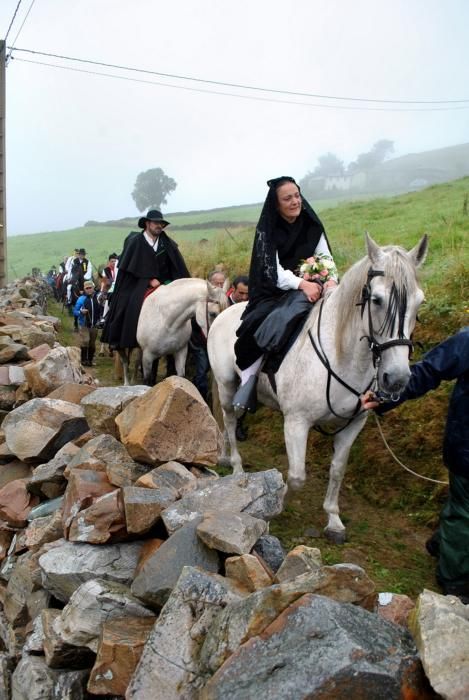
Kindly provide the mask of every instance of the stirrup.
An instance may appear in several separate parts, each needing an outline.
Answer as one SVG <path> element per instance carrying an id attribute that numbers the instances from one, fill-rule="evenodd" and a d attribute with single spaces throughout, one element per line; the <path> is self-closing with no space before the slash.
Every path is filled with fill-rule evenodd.
<path id="1" fill-rule="evenodd" d="M 258 375 L 252 375 L 245 384 L 239 387 L 233 398 L 232 405 L 236 412 L 237 413 L 248 412 L 255 413 L 257 409 L 257 390 Z"/>

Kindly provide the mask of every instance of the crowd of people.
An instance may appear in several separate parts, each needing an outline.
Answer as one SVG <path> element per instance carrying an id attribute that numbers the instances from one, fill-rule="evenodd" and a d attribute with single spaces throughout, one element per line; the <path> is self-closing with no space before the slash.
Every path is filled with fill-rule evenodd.
<path id="1" fill-rule="evenodd" d="M 235 352 L 242 381 L 232 404 L 244 414 L 238 422 L 237 439 L 246 439 L 246 431 L 241 420 L 246 412 L 255 410 L 257 378 L 262 370 L 275 372 L 314 303 L 323 296 L 325 288 L 338 284 L 337 275 L 331 275 L 326 283 L 317 275 L 301 275 L 300 264 L 312 256 L 325 256 L 333 260 L 331 248 L 322 223 L 291 176 L 269 180 L 267 195 L 255 233 L 249 276 L 237 276 L 226 291 L 230 305 L 247 301 L 237 333 Z M 121 255 L 111 254 L 99 277 L 99 290 L 93 280 L 93 267 L 83 248 L 77 249 L 49 274 L 50 284 L 73 311 L 82 351 L 82 362 L 86 367 L 93 363 L 99 327 L 103 327 L 102 339 L 112 349 L 137 347 L 136 333 L 139 314 L 145 297 L 161 286 L 191 275 L 177 245 L 164 231 L 169 224 L 158 210 L 151 210 L 137 222 L 140 232 L 132 232 L 126 237 Z M 467 327 L 437 347 L 412 368 L 412 379 L 399 402 L 382 406 L 369 393 L 362 398 L 363 409 L 383 413 L 408 399 L 416 398 L 433 389 L 444 379 L 457 379 L 449 410 L 444 448 L 444 461 L 450 472 L 450 484 L 448 500 L 441 514 L 440 527 L 427 544 L 428 551 L 438 558 L 437 577 L 444 593 L 458 595 L 463 602 L 469 602 L 469 390 L 469 332 Z M 208 400 L 208 374 L 210 369 L 205 336 L 193 318 L 190 349 L 195 369 L 193 380 L 204 399 Z M 207 277 L 212 285 L 225 288 L 227 281 L 224 269 L 216 268 Z"/>
<path id="2" fill-rule="evenodd" d="M 100 330 L 102 344 L 108 345 L 112 356 L 113 350 L 124 348 L 129 349 L 137 346 L 136 333 L 139 314 L 144 300 L 149 293 L 177 279 L 191 276 L 177 245 L 164 231 L 169 222 L 164 219 L 160 211 L 151 210 L 137 222 L 141 232 L 132 231 L 126 238 L 120 255 L 114 252 L 110 254 L 105 265 L 95 270 L 84 248 L 75 248 L 71 256 L 65 256 L 58 266 L 50 269 L 45 278 L 56 299 L 68 307 L 74 320 L 74 329 L 79 337 L 82 365 L 89 367 L 95 365 L 96 344 Z M 206 346 L 206 338 L 193 318 L 193 328 L 189 346 L 195 373 L 192 380 L 204 399 L 209 400 L 209 364 Z M 207 275 L 208 281 L 215 286 L 226 289 L 229 305 L 248 300 L 248 276 L 236 276 L 230 286 L 223 265 L 219 266 Z M 172 358 L 167 358 L 171 374 Z"/>

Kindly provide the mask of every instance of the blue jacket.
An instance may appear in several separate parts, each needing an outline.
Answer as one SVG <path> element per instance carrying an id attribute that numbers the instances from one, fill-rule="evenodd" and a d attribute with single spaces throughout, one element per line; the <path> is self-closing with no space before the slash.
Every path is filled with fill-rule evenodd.
<path id="1" fill-rule="evenodd" d="M 411 367 L 411 378 L 399 401 L 393 404 L 383 404 L 376 409 L 377 414 L 382 414 L 409 399 L 414 399 L 420 397 L 428 391 L 438 387 L 442 380 L 457 380 L 450 399 L 446 424 L 443 451 L 443 457 L 445 464 L 452 473 L 469 478 L 469 326 L 464 328 L 438 345 L 426 354 L 422 360 Z"/>
<path id="2" fill-rule="evenodd" d="M 78 320 L 79 326 L 91 328 L 95 326 L 101 318 L 102 309 L 97 299 L 97 294 L 95 293 L 91 296 L 84 294 L 79 297 L 73 309 L 73 314 Z M 82 307 L 88 309 L 88 314 L 82 314 L 81 311 Z"/>

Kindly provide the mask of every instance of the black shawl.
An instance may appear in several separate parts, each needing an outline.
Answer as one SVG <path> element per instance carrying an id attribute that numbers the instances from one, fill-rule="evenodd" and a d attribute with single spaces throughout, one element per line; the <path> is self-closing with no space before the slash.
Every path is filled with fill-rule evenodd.
<path id="1" fill-rule="evenodd" d="M 256 305 L 258 301 L 275 296 L 279 296 L 282 292 L 277 286 L 277 276 L 276 253 L 278 253 L 280 263 L 284 268 L 295 272 L 301 260 L 313 255 L 322 235 L 326 236 L 323 225 L 315 212 L 301 194 L 302 210 L 296 221 L 292 225 L 285 221 L 279 214 L 277 208 L 277 187 L 288 182 L 297 183 L 290 177 L 285 176 L 268 181 L 269 189 L 256 229 L 252 253 L 249 277 L 249 306 Z"/>

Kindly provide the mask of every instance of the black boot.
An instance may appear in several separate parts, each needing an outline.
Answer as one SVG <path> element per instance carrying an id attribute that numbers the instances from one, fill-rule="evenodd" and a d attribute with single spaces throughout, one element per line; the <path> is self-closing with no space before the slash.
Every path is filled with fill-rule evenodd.
<path id="1" fill-rule="evenodd" d="M 88 348 L 86 347 L 81 347 L 81 363 L 83 366 L 87 366 L 87 354 Z"/>
<path id="2" fill-rule="evenodd" d="M 245 412 L 242 416 L 237 419 L 236 428 L 235 432 L 237 441 L 241 441 L 242 442 L 247 440 L 248 436 L 248 428 L 244 425 L 244 421 L 246 416 Z"/>
<path id="3" fill-rule="evenodd" d="M 244 411 L 255 413 L 257 409 L 257 389 L 258 375 L 252 375 L 245 384 L 239 387 L 233 398 L 232 405 L 235 410 Z"/>

